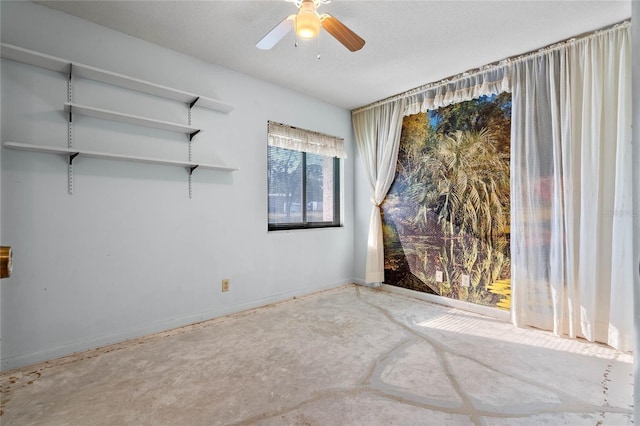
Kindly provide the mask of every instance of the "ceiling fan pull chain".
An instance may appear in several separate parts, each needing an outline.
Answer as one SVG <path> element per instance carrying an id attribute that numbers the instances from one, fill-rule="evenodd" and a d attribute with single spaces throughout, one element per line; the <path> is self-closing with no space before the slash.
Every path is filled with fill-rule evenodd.
<path id="1" fill-rule="evenodd" d="M 318 36 L 317 39 L 317 60 L 320 60 L 321 56 L 320 55 L 320 36 Z"/>

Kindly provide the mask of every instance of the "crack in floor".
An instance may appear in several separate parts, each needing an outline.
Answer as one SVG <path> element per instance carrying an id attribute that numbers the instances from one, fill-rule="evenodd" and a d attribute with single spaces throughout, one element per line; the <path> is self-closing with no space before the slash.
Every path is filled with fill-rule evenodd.
<path id="1" fill-rule="evenodd" d="M 359 288 L 355 288 L 356 292 L 356 297 L 361 301 L 379 311 L 391 322 L 407 331 L 431 346 L 436 353 L 440 364 L 443 368 L 446 375 L 457 394 L 461 398 L 464 411 L 470 415 L 474 424 L 480 425 L 480 418 L 469 396 L 465 393 L 453 374 L 450 365 L 446 359 L 445 350 L 437 345 L 430 339 L 395 319 L 390 312 L 383 308 L 363 299 Z M 438 407 L 438 411 L 442 411 L 443 407 Z M 380 381 L 382 384 L 382 377 Z"/>
<path id="2" fill-rule="evenodd" d="M 609 376 L 613 367 L 613 362 L 609 362 L 603 374 L 603 377 L 601 382 L 603 390 L 602 389 L 603 395 L 603 406 L 609 406 L 608 397 L 608 384 L 610 381 Z M 600 419 L 597 424 L 599 426 L 603 424 L 605 420 L 605 411 L 600 411 Z"/>

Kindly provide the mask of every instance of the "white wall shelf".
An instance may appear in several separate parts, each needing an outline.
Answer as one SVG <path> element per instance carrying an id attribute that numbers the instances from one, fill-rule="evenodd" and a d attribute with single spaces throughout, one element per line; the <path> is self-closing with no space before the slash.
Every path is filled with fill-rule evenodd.
<path id="1" fill-rule="evenodd" d="M 56 154 L 69 155 L 71 163 L 76 156 L 118 160 L 156 164 L 160 165 L 181 166 L 187 168 L 190 173 L 197 168 L 229 172 L 236 171 L 240 169 L 225 166 L 184 161 L 169 160 L 147 157 L 116 154 L 80 149 L 72 148 L 68 148 L 13 142 L 4 142 L 4 147 L 10 149 L 35 152 Z"/>
<path id="2" fill-rule="evenodd" d="M 153 128 L 180 133 L 183 133 L 193 137 L 202 130 L 185 125 L 144 117 L 122 113 L 110 110 L 102 109 L 89 106 L 72 103 L 64 103 L 64 109 L 67 113 L 83 115 L 96 118 L 114 121 Z"/>
<path id="3" fill-rule="evenodd" d="M 202 130 L 191 126 L 192 108 L 198 106 L 228 114 L 235 106 L 213 99 L 175 89 L 105 70 L 33 51 L 5 43 L 0 43 L 0 54 L 2 58 L 16 61 L 61 73 L 67 78 L 67 98 L 64 109 L 68 115 L 67 132 L 67 147 L 59 148 L 50 146 L 9 142 L 4 143 L 5 148 L 46 153 L 68 155 L 68 194 L 73 195 L 74 182 L 73 163 L 75 158 L 79 156 L 177 166 L 185 167 L 188 172 L 189 198 L 192 198 L 192 172 L 198 168 L 230 172 L 239 169 L 220 165 L 206 164 L 192 161 L 192 141 L 195 135 L 199 134 Z M 73 121 L 75 114 L 185 134 L 188 136 L 188 161 L 168 160 L 150 157 L 135 156 L 79 149 L 74 146 Z M 186 124 L 177 123 L 79 104 L 73 102 L 73 83 L 76 77 L 84 78 L 133 91 L 183 103 L 187 117 Z"/>
<path id="4" fill-rule="evenodd" d="M 230 112 L 235 109 L 234 105 L 222 102 L 218 100 L 171 88 L 109 71 L 74 62 L 22 48 L 10 44 L 0 43 L 0 57 L 59 72 L 65 74 L 93 80 L 104 83 L 152 95 L 185 103 L 190 107 L 197 106 L 225 113 Z"/>

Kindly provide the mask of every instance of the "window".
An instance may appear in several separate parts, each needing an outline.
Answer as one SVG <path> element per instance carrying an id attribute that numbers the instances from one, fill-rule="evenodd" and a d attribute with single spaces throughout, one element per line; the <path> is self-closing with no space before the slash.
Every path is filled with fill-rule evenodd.
<path id="1" fill-rule="evenodd" d="M 346 158 L 343 147 L 343 139 L 292 127 L 269 121 L 268 126 L 268 230 L 296 229 L 340 226 L 340 158 Z"/>

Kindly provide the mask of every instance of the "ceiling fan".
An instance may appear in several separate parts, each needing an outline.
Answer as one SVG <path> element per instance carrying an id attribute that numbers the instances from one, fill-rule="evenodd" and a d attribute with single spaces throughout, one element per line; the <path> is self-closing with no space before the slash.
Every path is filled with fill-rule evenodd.
<path id="1" fill-rule="evenodd" d="M 328 3 L 332 0 L 287 0 L 294 2 L 298 8 L 298 13 L 290 15 L 277 25 L 261 39 L 256 43 L 256 47 L 263 50 L 269 50 L 283 38 L 291 29 L 295 29 L 297 36 L 303 39 L 312 39 L 318 36 L 320 28 L 324 28 L 331 35 L 348 49 L 353 52 L 361 49 L 364 45 L 365 41 L 341 22 L 337 19 L 327 14 L 319 15 L 316 10 L 319 5 Z"/>

